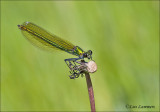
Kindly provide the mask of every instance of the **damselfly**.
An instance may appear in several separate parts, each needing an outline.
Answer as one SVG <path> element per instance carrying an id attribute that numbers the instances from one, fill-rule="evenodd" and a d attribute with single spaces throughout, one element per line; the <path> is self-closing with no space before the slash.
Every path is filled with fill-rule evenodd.
<path id="1" fill-rule="evenodd" d="M 84 63 L 84 58 L 92 59 L 92 52 L 93 51 L 89 50 L 86 52 L 82 50 L 79 46 L 76 46 L 65 40 L 64 40 L 61 38 L 48 32 L 40 27 L 30 22 L 25 22 L 21 25 L 18 25 L 19 29 L 21 29 L 22 33 L 30 42 L 39 47 L 46 49 L 51 49 L 55 48 L 66 52 L 71 54 L 74 55 L 78 56 L 78 58 L 73 58 L 65 59 L 65 61 L 68 66 L 71 70 L 70 73 L 73 75 L 70 75 L 70 78 L 74 79 L 75 78 L 79 77 L 79 76 L 82 72 L 82 70 L 76 67 L 80 67 L 74 62 L 80 63 L 82 61 Z M 77 61 L 77 60 L 81 60 L 81 61 Z"/>

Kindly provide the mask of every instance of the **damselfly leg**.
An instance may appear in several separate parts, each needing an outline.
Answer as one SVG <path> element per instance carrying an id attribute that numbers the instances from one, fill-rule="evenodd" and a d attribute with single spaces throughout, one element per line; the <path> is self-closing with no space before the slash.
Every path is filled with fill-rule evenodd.
<path id="1" fill-rule="evenodd" d="M 74 79 L 79 77 L 80 73 L 83 77 L 84 70 L 86 67 L 84 63 L 86 62 L 82 59 L 80 58 L 72 58 L 70 59 L 65 59 L 65 61 L 70 70 L 71 75 L 70 76 L 69 75 L 70 79 Z M 81 61 L 78 61 L 79 60 Z"/>

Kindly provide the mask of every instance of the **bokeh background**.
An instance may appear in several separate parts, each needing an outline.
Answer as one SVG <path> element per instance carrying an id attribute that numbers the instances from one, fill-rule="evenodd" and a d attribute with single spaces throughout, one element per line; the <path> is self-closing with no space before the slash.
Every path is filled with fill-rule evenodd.
<path id="1" fill-rule="evenodd" d="M 90 111 L 90 105 L 85 77 L 73 80 L 69 79 L 69 69 L 65 64 L 64 59 L 69 58 L 74 58 L 74 56 L 60 51 L 47 52 L 36 47 L 26 40 L 17 26 L 17 25 L 27 21 L 35 23 L 48 31 L 81 47 L 82 49 L 87 50 L 91 49 L 93 52 L 93 58 L 97 64 L 98 68 L 97 72 L 91 75 L 95 95 L 96 111 L 159 111 L 159 75 L 159 48 L 158 50 L 159 42 L 159 8 L 158 1 L 75 1 L 39 1 L 35 2 L 31 1 L 1 1 L 1 110 L 4 111 Z M 126 104 L 134 106 L 153 106 L 156 108 L 126 108 Z"/>

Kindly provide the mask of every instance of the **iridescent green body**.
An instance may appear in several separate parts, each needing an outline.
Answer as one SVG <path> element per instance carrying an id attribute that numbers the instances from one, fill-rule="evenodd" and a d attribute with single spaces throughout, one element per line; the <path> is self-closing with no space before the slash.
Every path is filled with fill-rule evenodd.
<path id="1" fill-rule="evenodd" d="M 69 42 L 65 40 L 64 40 L 59 37 L 55 35 L 51 34 L 38 26 L 30 22 L 26 22 L 24 23 L 22 24 L 24 25 L 18 25 L 18 26 L 21 30 L 24 36 L 31 42 L 35 45 L 44 49 L 51 49 L 56 48 L 69 53 L 80 57 L 82 56 L 84 52 L 80 47 L 76 46 L 75 46 Z"/>
<path id="2" fill-rule="evenodd" d="M 61 38 L 46 31 L 40 27 L 30 22 L 26 22 L 21 25 L 18 25 L 19 29 L 21 29 L 22 33 L 30 42 L 39 47 L 43 49 L 51 50 L 56 48 L 57 49 L 67 52 L 74 55 L 78 56 L 78 58 L 72 58 L 66 59 L 64 60 L 71 71 L 69 72 L 73 75 L 70 75 L 70 77 L 71 79 L 78 78 L 80 74 L 84 73 L 83 72 L 83 70 L 79 69 L 79 65 L 76 65 L 74 62 L 78 63 L 77 59 L 78 60 L 81 60 L 80 63 L 85 62 L 84 59 L 85 58 L 92 59 L 92 52 L 93 51 L 89 50 L 86 52 L 85 52 L 78 46 L 76 46 L 65 40 L 61 39 Z M 72 64 L 73 61 L 74 64 Z"/>

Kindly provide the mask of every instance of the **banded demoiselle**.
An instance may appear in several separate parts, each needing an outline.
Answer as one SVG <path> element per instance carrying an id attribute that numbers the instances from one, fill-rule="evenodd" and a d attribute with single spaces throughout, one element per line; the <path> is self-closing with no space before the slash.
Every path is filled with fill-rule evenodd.
<path id="1" fill-rule="evenodd" d="M 68 65 L 71 70 L 70 66 L 73 65 L 71 62 L 74 62 L 81 59 L 83 62 L 84 60 L 84 58 L 92 59 L 92 52 L 93 51 L 89 50 L 86 52 L 83 50 L 78 46 L 76 46 L 69 42 L 55 35 L 48 32 L 42 28 L 38 26 L 33 23 L 29 22 L 25 22 L 21 25 L 18 25 L 19 29 L 21 29 L 22 33 L 30 42 L 39 47 L 45 49 L 54 49 L 54 48 L 58 49 L 62 51 L 64 51 L 73 55 L 79 56 L 77 57 L 79 58 L 75 58 L 65 59 L 66 64 Z M 71 73 L 72 75 L 69 77 L 72 78 L 79 77 L 80 71 L 78 71 L 79 73 L 76 72 L 72 70 Z M 69 63 L 67 63 L 68 61 Z M 75 65 L 74 67 L 76 67 Z M 77 74 L 79 75 L 76 75 Z"/>

